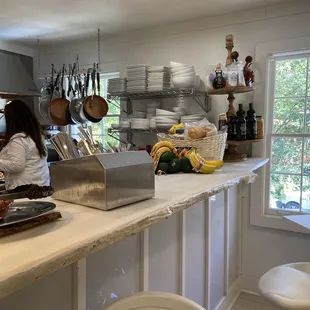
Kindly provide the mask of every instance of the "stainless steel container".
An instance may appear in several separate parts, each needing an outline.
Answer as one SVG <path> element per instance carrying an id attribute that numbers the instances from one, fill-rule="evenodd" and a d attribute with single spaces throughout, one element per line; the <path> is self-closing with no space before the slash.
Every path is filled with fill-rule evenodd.
<path id="1" fill-rule="evenodd" d="M 127 152 L 108 154 L 100 154 L 69 160 L 62 161 L 51 164 L 51 183 L 55 191 L 53 198 L 64 201 L 78 204 L 104 210 L 109 210 L 132 203 L 150 198 L 155 195 L 155 182 L 153 161 L 145 150 L 135 152 Z"/>

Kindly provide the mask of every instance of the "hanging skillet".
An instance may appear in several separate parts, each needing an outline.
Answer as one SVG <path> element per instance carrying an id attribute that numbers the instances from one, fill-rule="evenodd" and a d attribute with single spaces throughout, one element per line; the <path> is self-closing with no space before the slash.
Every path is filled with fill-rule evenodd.
<path id="1" fill-rule="evenodd" d="M 66 112 L 69 106 L 70 102 L 66 99 L 65 94 L 64 83 L 64 79 L 65 65 L 63 65 L 62 72 L 61 82 L 62 94 L 61 98 L 57 98 L 52 100 L 49 105 L 49 113 L 50 117 L 55 125 L 61 126 L 65 126 L 69 124 L 69 122 L 67 118 Z"/>
<path id="2" fill-rule="evenodd" d="M 97 72 L 96 72 L 95 63 L 93 68 L 91 76 L 92 78 L 92 95 L 89 96 L 85 99 L 84 104 L 84 109 L 88 115 L 95 119 L 97 118 L 99 119 L 107 115 L 108 111 L 108 105 L 105 99 L 99 95 L 96 94 L 96 75 L 97 73 L 97 85 L 99 93 L 100 95 L 100 75 L 99 71 Z"/>

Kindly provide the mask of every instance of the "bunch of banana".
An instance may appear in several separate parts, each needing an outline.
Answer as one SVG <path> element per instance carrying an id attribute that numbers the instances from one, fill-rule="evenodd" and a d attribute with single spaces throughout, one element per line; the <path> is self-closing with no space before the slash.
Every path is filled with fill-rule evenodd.
<path id="1" fill-rule="evenodd" d="M 158 166 L 161 155 L 166 152 L 171 152 L 171 149 L 168 147 L 164 146 L 160 148 L 159 148 L 155 154 L 154 158 L 153 156 L 154 166 L 154 171 L 158 170 L 157 169 L 157 165 Z"/>
<path id="2" fill-rule="evenodd" d="M 177 150 L 171 142 L 165 141 L 161 141 L 159 142 L 158 142 L 154 145 L 150 154 L 153 158 L 154 158 L 160 148 L 164 147 L 168 147 L 170 151 L 172 151 L 177 157 Z"/>
<path id="3" fill-rule="evenodd" d="M 183 123 L 179 123 L 181 124 L 174 125 L 169 129 L 169 133 L 172 134 L 176 134 L 176 130 L 179 129 L 184 129 L 184 125 Z"/>
<path id="4" fill-rule="evenodd" d="M 207 161 L 202 158 L 196 151 L 193 147 L 186 155 L 188 159 L 189 159 L 194 171 L 198 173 L 209 174 L 214 172 L 217 168 L 221 168 L 223 164 L 223 161 L 219 160 L 213 160 Z"/>

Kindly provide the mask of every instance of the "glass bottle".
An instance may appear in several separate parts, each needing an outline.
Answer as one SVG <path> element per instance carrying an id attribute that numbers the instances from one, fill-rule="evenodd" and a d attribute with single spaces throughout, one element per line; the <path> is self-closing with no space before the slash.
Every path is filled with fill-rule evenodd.
<path id="1" fill-rule="evenodd" d="M 223 74 L 220 63 L 216 66 L 215 73 L 215 77 L 212 83 L 213 84 L 213 88 L 216 89 L 224 88 L 226 85 L 226 81 L 223 75 Z"/>
<path id="2" fill-rule="evenodd" d="M 219 131 L 223 128 L 221 127 L 227 126 L 227 117 L 225 113 L 221 113 L 219 116 L 219 122 L 218 127 Z"/>
<path id="3" fill-rule="evenodd" d="M 237 112 L 237 131 L 236 140 L 241 141 L 246 140 L 246 131 L 247 129 L 245 116 L 245 112 L 243 109 L 243 105 L 241 104 L 239 104 L 239 109 Z"/>
<path id="4" fill-rule="evenodd" d="M 257 138 L 257 126 L 256 113 L 254 109 L 253 108 L 253 103 L 250 103 L 249 106 L 249 110 L 247 111 L 247 115 L 246 119 L 247 123 L 247 139 L 250 140 L 256 140 Z"/>
<path id="5" fill-rule="evenodd" d="M 258 116 L 256 117 L 257 119 L 257 139 L 264 139 L 264 120 L 262 116 Z"/>
<path id="6" fill-rule="evenodd" d="M 231 112 L 230 115 L 227 115 L 228 134 L 228 140 L 236 140 L 237 132 L 237 117 L 235 112 Z"/>

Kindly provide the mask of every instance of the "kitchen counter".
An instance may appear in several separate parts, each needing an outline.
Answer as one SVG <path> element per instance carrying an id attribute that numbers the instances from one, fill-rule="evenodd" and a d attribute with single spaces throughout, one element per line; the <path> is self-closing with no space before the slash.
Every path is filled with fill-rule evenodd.
<path id="1" fill-rule="evenodd" d="M 255 178 L 253 171 L 265 165 L 268 159 L 260 158 L 254 158 L 242 163 L 225 164 L 223 168 L 210 175 L 186 174 L 181 174 L 157 176 L 155 181 L 156 193 L 154 198 L 106 212 L 50 199 L 57 205 L 57 210 L 62 213 L 63 219 L 53 223 L 48 224 L 14 235 L 6 237 L 0 239 L 0 264 L 1 268 L 0 279 L 0 299 L 41 278 L 65 266 L 73 263 L 100 249 L 117 242 L 126 237 L 139 232 L 153 224 L 189 207 L 200 200 L 214 195 L 236 184 L 253 182 Z"/>

